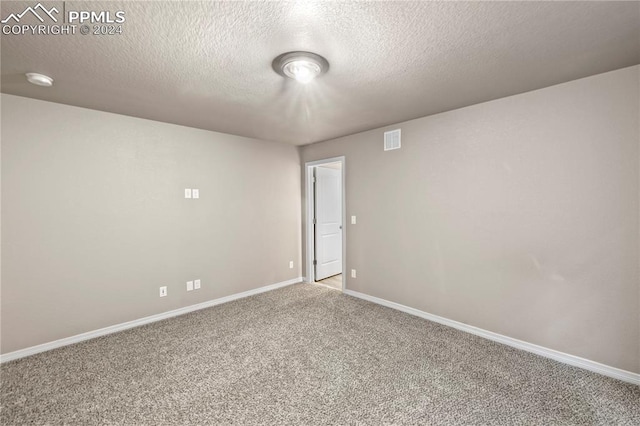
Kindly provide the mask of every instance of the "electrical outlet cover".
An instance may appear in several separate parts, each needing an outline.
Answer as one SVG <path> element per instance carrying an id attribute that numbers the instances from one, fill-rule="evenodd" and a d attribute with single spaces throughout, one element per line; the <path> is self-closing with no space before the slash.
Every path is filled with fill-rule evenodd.
<path id="1" fill-rule="evenodd" d="M 194 281 L 194 287 L 196 290 L 201 288 L 201 281 L 202 280 L 198 279 Z"/>
<path id="2" fill-rule="evenodd" d="M 194 283 L 193 281 L 189 281 L 186 283 L 187 291 L 192 291 L 194 288 Z"/>

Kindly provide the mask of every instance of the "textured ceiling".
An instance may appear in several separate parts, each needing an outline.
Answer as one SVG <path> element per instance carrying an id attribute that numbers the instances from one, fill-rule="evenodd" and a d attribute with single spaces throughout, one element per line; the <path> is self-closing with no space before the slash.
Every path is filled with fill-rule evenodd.
<path id="1" fill-rule="evenodd" d="M 299 145 L 315 142 L 494 99 L 640 63 L 640 2 L 185 2 L 65 2 L 65 10 L 125 10 L 126 16 L 122 35 L 102 36 L 77 34 L 72 36 L 8 35 L 1 36 L 1 91 L 7 93 L 261 139 L 284 141 Z M 286 81 L 270 68 L 275 56 L 290 50 L 309 50 L 325 56 L 331 64 L 330 72 L 306 86 Z M 52 89 L 27 84 L 24 72 L 42 72 L 56 79 Z M 1 2 L 2 19 L 38 2 Z M 46 2 L 46 6 L 57 5 L 62 10 L 63 2 Z"/>

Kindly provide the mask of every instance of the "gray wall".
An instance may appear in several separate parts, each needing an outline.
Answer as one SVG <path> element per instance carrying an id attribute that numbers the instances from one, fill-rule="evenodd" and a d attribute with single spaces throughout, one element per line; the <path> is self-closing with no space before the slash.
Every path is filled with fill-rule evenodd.
<path id="1" fill-rule="evenodd" d="M 12 96 L 2 95 L 2 233 L 1 353 L 5 353 L 57 339 L 298 277 L 300 273 L 300 205 L 299 156 L 295 147 Z M 184 188 L 200 188 L 200 200 L 184 200 Z M 185 281 L 202 278 L 202 289 L 186 293 Z M 170 295 L 159 299 L 158 288 L 167 285 Z M 289 269 L 289 260 L 295 261 L 295 269 Z"/>
<path id="2" fill-rule="evenodd" d="M 357 279 L 348 279 L 347 288 L 522 340 L 637 373 L 640 372 L 639 201 L 639 100 L 639 66 L 596 76 L 301 148 L 303 162 L 345 155 L 347 217 L 357 215 L 357 225 L 347 224 L 347 270 L 357 268 Z M 382 146 L 383 130 L 402 128 L 402 150 L 384 152 Z"/>

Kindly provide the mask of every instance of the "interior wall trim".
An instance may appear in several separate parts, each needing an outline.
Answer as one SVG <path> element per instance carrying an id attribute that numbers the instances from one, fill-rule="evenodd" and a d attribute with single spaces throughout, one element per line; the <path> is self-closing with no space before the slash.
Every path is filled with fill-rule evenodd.
<path id="1" fill-rule="evenodd" d="M 265 286 L 196 304 L 118 324 L 72 336 L 0 355 L 0 363 L 7 362 L 65 346 L 73 344 L 147 324 L 178 316 L 195 311 L 225 303 L 294 284 L 304 281 L 302 277 L 298 277 L 293 279 Z"/>
<path id="2" fill-rule="evenodd" d="M 344 294 L 358 298 L 407 313 L 413 315 L 447 326 L 519 349 L 552 359 L 559 362 L 577 367 L 626 382 L 640 386 L 640 374 L 631 372 L 583 358 L 558 351 L 496 333 L 436 315 L 383 299 L 365 294 L 356 291 L 345 289 Z"/>

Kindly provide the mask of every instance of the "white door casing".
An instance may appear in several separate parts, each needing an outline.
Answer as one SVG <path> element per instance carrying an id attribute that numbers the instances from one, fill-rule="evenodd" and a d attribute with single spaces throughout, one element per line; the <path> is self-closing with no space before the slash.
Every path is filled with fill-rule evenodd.
<path id="1" fill-rule="evenodd" d="M 342 170 L 317 166 L 314 171 L 315 179 L 315 250 L 316 257 L 315 274 L 315 280 L 318 281 L 328 277 L 342 273 L 342 176 Z"/>

